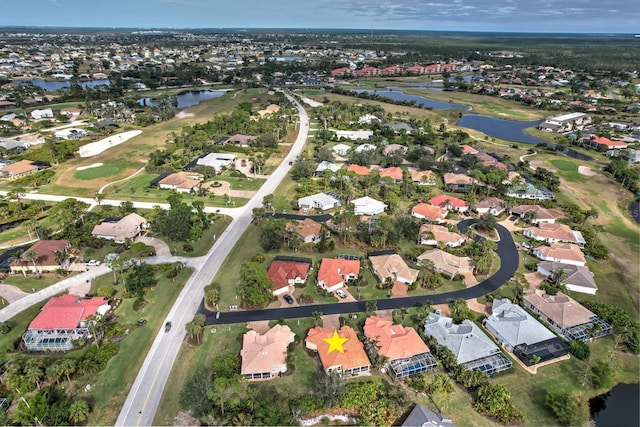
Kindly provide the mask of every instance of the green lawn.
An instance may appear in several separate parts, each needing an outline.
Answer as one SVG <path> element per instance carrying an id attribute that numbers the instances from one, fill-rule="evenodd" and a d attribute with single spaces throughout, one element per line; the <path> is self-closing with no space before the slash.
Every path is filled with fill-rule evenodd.
<path id="1" fill-rule="evenodd" d="M 184 242 L 174 242 L 170 240 L 164 239 L 174 253 L 178 256 L 197 257 L 205 255 L 213 245 L 215 242 L 214 236 L 219 237 L 231 222 L 231 218 L 226 216 L 218 215 L 216 219 L 207 229 L 203 231 L 202 237 L 197 241 L 189 244 L 193 247 L 193 251 L 187 253 L 184 249 Z"/>
<path id="2" fill-rule="evenodd" d="M 130 325 L 130 333 L 120 343 L 120 349 L 117 355 L 110 360 L 105 370 L 96 375 L 79 378 L 76 383 L 82 387 L 86 384 L 92 384 L 90 395 L 93 402 L 93 410 L 88 422 L 89 425 L 112 425 L 115 421 L 151 344 L 161 327 L 165 315 L 171 307 L 182 287 L 192 272 L 184 268 L 175 279 L 175 283 L 161 274 L 158 275 L 159 283 L 145 298 L 149 304 L 139 312 L 133 310 L 134 298 L 124 300 L 115 312 L 121 324 Z M 134 325 L 139 318 L 145 318 L 148 322 L 146 326 L 139 328 Z M 107 275 L 100 278 L 110 284 L 112 280 Z"/>
<path id="3" fill-rule="evenodd" d="M 105 166 L 96 167 L 82 170 L 78 171 L 74 174 L 75 178 L 81 180 L 92 180 L 97 178 L 101 178 L 113 176 L 119 173 L 123 168 L 116 165 L 103 165 Z"/>
<path id="4" fill-rule="evenodd" d="M 8 276 L 2 280 L 2 284 L 15 286 L 25 292 L 31 293 L 34 290 L 39 291 L 52 285 L 62 280 L 62 278 L 53 273 L 47 273 L 38 277 L 37 275 L 31 274 L 25 277 L 21 274 L 16 274 Z"/>

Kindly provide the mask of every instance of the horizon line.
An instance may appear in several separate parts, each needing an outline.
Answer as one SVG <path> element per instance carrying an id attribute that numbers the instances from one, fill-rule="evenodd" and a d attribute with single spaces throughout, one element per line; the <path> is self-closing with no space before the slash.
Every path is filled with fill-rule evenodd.
<path id="1" fill-rule="evenodd" d="M 638 36 L 640 33 L 628 32 L 615 32 L 601 31 L 577 32 L 573 31 L 567 32 L 558 31 L 554 32 L 544 31 L 489 30 L 448 30 L 400 29 L 384 29 L 333 27 L 335 28 L 327 27 L 141 27 L 119 26 L 53 26 L 49 25 L 45 26 L 39 25 L 0 25 L 0 30 L 13 29 L 65 29 L 106 30 L 132 30 L 155 31 L 178 31 L 201 30 L 230 31 L 249 31 L 253 30 L 262 31 L 266 30 L 309 31 L 362 31 L 371 33 L 376 32 L 410 32 L 433 33 L 490 33 L 513 34 L 537 34 L 590 35 L 603 35 Z"/>

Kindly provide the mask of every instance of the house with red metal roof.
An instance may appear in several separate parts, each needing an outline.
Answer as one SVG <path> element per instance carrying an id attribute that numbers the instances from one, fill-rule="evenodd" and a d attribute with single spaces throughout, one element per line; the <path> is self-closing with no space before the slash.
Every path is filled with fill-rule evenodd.
<path id="1" fill-rule="evenodd" d="M 300 261 L 286 260 L 288 261 L 276 259 L 272 262 L 267 272 L 267 277 L 274 282 L 273 294 L 277 296 L 288 292 L 293 285 L 298 284 L 303 284 L 306 282 L 308 273 L 311 266 L 311 260 L 303 259 L 301 257 Z"/>
<path id="2" fill-rule="evenodd" d="M 83 299 L 75 295 L 67 294 L 59 297 L 53 297 L 46 303 L 39 314 L 33 319 L 23 337 L 23 341 L 27 349 L 34 351 L 67 351 L 73 349 L 73 340 L 86 340 L 89 336 L 90 316 L 101 316 L 108 312 L 111 307 L 103 297 L 95 297 L 88 299 Z"/>

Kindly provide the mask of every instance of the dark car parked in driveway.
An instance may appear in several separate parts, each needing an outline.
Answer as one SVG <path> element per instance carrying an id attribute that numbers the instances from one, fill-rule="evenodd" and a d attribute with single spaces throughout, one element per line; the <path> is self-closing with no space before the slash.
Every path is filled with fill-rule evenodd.
<path id="1" fill-rule="evenodd" d="M 285 301 L 289 304 L 293 304 L 294 302 L 294 300 L 292 296 L 288 294 L 285 294 L 283 297 Z"/>

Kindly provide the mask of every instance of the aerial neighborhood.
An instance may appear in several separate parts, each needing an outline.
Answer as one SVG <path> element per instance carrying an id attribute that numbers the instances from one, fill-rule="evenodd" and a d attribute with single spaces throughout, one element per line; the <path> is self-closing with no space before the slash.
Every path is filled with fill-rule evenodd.
<path id="1" fill-rule="evenodd" d="M 637 272 L 640 180 L 640 69 L 628 56 L 626 41 L 594 39 L 595 51 L 581 57 L 581 41 L 570 37 L 566 45 L 552 38 L 540 50 L 565 53 L 549 59 L 518 38 L 493 46 L 473 37 L 393 35 L 384 33 L 173 30 L 56 31 L 0 29 L 0 340 L 4 349 L 0 377 L 0 420 L 7 425 L 479 425 L 585 425 L 593 421 L 588 402 L 619 384 L 638 382 L 639 341 Z"/>

